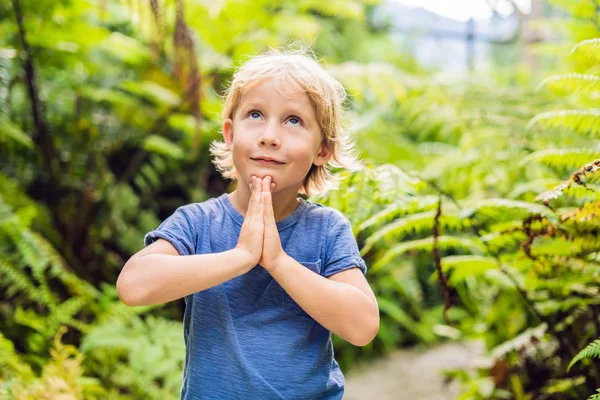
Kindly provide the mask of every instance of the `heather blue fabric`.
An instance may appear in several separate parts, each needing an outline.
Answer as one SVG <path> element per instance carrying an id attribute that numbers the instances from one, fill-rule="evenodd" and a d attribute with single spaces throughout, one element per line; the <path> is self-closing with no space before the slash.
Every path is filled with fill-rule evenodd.
<path id="1" fill-rule="evenodd" d="M 185 297 L 184 337 L 186 353 L 181 399 L 341 399 L 344 391 L 344 377 L 334 356 L 330 332 L 305 313 L 263 267 L 257 265 L 248 273 L 212 288 Z M 348 219 L 337 210 L 299 198 L 299 204 L 293 214 L 276 223 L 284 251 L 301 264 L 326 278 L 347 269 L 357 267 L 366 274 L 366 265 L 361 257 Z M 180 207 L 155 230 L 148 233 L 143 240 L 146 246 L 159 238 L 167 240 L 183 255 L 223 252 L 235 247 L 244 218 L 231 203 L 227 193 L 216 198 Z"/>

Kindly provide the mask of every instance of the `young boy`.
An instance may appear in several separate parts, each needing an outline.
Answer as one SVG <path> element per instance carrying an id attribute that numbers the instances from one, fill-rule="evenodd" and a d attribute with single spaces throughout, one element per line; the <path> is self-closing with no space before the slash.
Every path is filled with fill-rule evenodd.
<path id="1" fill-rule="evenodd" d="M 226 178 L 238 181 L 235 191 L 209 200 L 180 207 L 156 229 L 145 236 L 145 247 L 129 259 L 116 282 L 121 301 L 131 306 L 154 304 L 185 298 L 184 333 L 186 355 L 181 399 L 341 399 L 344 391 L 344 377 L 334 358 L 331 331 L 358 347 L 370 343 L 379 330 L 379 314 L 376 299 L 364 276 L 366 267 L 353 236 L 349 220 L 338 211 L 303 199 L 298 194 L 321 193 L 335 182 L 328 166 L 349 166 L 354 161 L 347 133 L 342 126 L 343 87 L 314 60 L 304 53 L 271 51 L 251 59 L 237 71 L 225 100 L 223 130 L 224 142 L 214 142 L 211 148 L 215 164 Z"/>

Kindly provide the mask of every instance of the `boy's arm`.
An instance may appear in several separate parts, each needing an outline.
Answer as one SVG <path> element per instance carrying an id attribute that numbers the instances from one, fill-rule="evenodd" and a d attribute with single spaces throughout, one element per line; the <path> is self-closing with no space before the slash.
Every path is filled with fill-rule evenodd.
<path id="1" fill-rule="evenodd" d="M 300 264 L 291 257 L 286 255 L 269 272 L 273 277 L 302 309 L 325 328 L 356 346 L 363 346 L 371 342 L 377 334 L 379 329 L 379 312 L 376 298 L 359 267 L 348 269 L 326 278 L 312 271 Z"/>
<path id="2" fill-rule="evenodd" d="M 165 303 L 218 285 L 233 278 L 244 274 L 254 267 L 244 252 L 235 248 L 225 252 L 196 255 L 181 256 L 171 243 L 163 239 L 159 239 L 132 256 L 126 263 L 119 276 L 116 284 L 118 295 L 123 302 L 130 306 L 139 306 Z"/>

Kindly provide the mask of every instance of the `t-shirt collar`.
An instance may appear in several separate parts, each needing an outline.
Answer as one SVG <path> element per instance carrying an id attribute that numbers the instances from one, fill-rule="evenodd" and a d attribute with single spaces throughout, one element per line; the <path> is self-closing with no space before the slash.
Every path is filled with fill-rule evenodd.
<path id="1" fill-rule="evenodd" d="M 302 197 L 297 197 L 299 202 L 295 210 L 289 216 L 275 223 L 279 231 L 295 224 L 298 220 L 302 213 L 302 212 L 306 205 L 306 201 Z M 244 217 L 233 205 L 229 197 L 229 193 L 225 193 L 218 197 L 218 199 L 223 206 L 228 215 L 235 221 L 235 223 L 241 227 L 244 221 Z"/>

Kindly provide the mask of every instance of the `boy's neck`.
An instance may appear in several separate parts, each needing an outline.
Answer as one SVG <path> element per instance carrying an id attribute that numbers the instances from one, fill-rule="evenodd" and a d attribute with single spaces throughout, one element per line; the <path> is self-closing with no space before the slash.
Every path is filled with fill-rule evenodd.
<path id="1" fill-rule="evenodd" d="M 273 193 L 272 194 L 272 201 L 274 214 L 276 222 L 280 221 L 291 215 L 295 210 L 299 203 L 297 196 L 297 190 L 285 190 Z M 245 217 L 247 210 L 251 193 L 249 190 L 242 190 L 238 187 L 233 192 L 229 194 L 229 198 L 234 207 Z"/>

